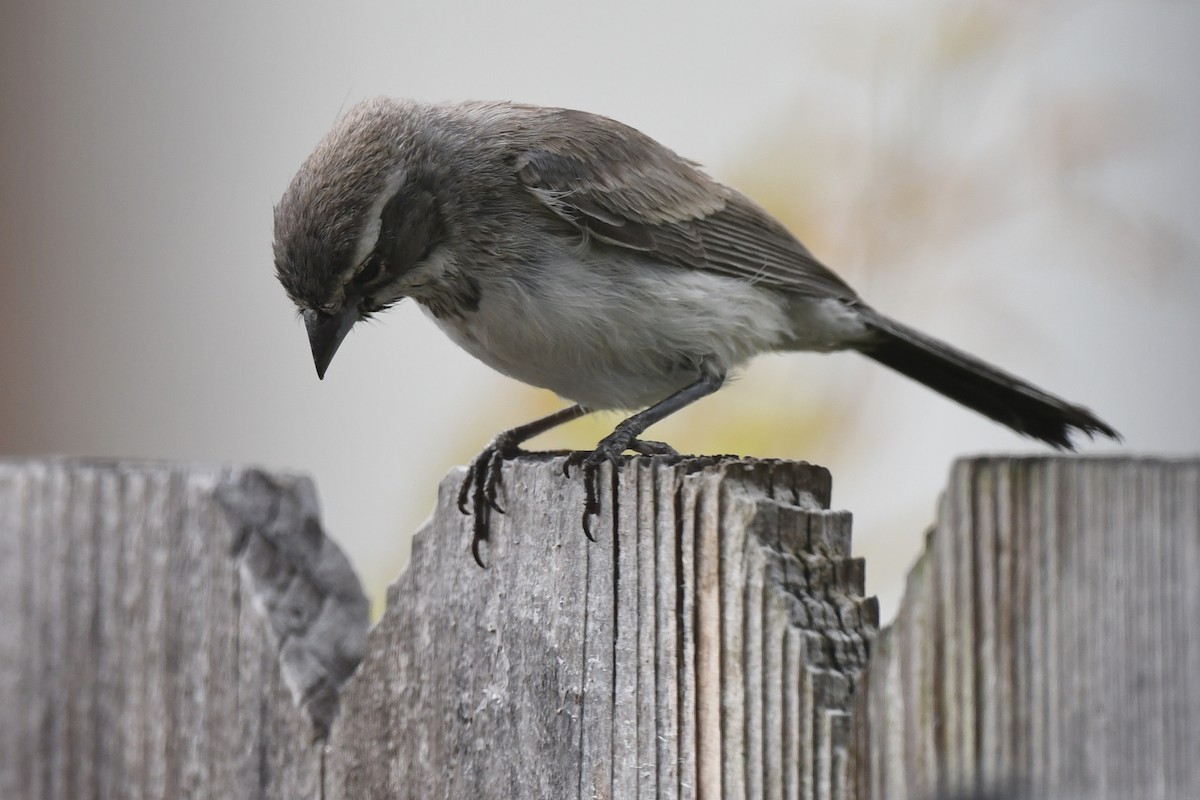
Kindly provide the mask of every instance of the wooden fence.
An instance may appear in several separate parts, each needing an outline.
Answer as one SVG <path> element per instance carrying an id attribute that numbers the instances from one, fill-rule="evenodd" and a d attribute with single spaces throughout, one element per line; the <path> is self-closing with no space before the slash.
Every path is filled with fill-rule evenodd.
<path id="1" fill-rule="evenodd" d="M 1200 461 L 1051 458 L 970 460 L 956 466 L 926 552 L 914 568 L 897 623 L 877 636 L 877 605 L 863 596 L 864 564 L 850 556 L 850 515 L 829 510 L 829 474 L 806 463 L 635 457 L 615 474 L 590 543 L 581 532 L 582 489 L 556 459 L 529 457 L 505 466 L 505 515 L 493 515 L 487 570 L 470 559 L 470 522 L 454 508 L 459 472 L 444 480 L 436 513 L 414 541 L 412 562 L 389 590 L 385 616 L 368 634 L 367 601 L 344 556 L 322 530 L 313 486 L 302 477 L 239 468 L 51 459 L 0 461 L 0 798 L 587 798 L 921 798 L 987 790 L 1013 797 L 1200 798 Z"/>

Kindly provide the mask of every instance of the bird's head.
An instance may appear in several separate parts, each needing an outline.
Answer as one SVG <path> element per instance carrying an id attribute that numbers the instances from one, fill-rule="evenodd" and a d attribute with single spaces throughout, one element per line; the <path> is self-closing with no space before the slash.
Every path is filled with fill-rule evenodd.
<path id="1" fill-rule="evenodd" d="M 420 281 L 420 267 L 444 237 L 445 227 L 427 157 L 423 158 L 409 105 L 379 98 L 358 105 L 342 118 L 305 161 L 275 208 L 274 255 L 277 276 L 304 319 L 318 376 L 322 378 L 333 356 L 353 324 L 405 298 Z"/>

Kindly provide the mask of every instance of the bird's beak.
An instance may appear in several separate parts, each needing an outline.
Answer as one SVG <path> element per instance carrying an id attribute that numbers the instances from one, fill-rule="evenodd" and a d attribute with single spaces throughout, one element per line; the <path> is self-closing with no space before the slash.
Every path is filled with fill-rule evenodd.
<path id="1" fill-rule="evenodd" d="M 350 304 L 346 309 L 336 314 L 329 314 L 306 308 L 302 313 L 310 342 L 314 363 L 319 379 L 323 379 L 325 373 L 333 357 L 346 335 L 360 315 L 355 304 Z"/>

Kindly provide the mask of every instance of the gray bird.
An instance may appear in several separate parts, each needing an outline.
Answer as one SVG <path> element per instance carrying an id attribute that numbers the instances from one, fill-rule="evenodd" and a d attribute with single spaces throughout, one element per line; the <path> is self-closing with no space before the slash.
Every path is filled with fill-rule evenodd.
<path id="1" fill-rule="evenodd" d="M 410 296 L 455 343 L 492 368 L 523 382 L 552 390 L 576 405 L 498 435 L 472 463 L 460 495 L 460 508 L 475 515 L 474 555 L 487 535 L 487 509 L 501 510 L 496 498 L 501 462 L 517 453 L 521 442 L 583 414 L 600 409 L 642 410 L 619 423 L 594 451 L 578 458 L 588 486 L 587 516 L 595 510 L 597 466 L 626 452 L 673 453 L 665 444 L 639 439 L 647 427 L 720 388 L 731 372 L 762 352 L 855 350 L 1024 435 L 1070 450 L 1072 431 L 1120 437 L 1094 414 L 875 311 L 760 206 L 644 134 L 614 120 L 580 111 L 496 102 L 438 104 L 379 98 L 360 103 L 341 119 L 304 162 L 274 210 L 276 275 L 304 318 L 319 378 L 353 325 Z"/>

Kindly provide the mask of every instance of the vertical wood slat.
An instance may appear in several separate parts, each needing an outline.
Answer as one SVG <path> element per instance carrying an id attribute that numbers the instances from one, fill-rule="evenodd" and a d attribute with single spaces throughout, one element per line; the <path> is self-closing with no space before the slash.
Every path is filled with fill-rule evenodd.
<path id="1" fill-rule="evenodd" d="M 1200 670 L 1200 461 L 1120 458 L 984 458 L 957 463 L 927 550 L 911 573 L 896 622 L 879 636 L 855 706 L 854 798 L 925 798 L 937 793 L 1020 785 L 1022 798 L 1077 797 L 1179 800 L 1200 796 L 1200 695 L 1193 678 Z"/>
<path id="2" fill-rule="evenodd" d="M 679 499 L 676 493 L 674 472 L 665 470 L 644 470 L 653 476 L 655 484 L 648 492 L 649 496 L 660 497 L 676 496 L 676 502 L 669 507 L 654 506 L 656 595 L 655 602 L 658 635 L 654 643 L 653 661 L 657 668 L 657 689 L 656 702 L 659 713 L 656 728 L 656 751 L 658 799 L 663 800 L 678 800 L 686 795 L 684 768 L 680 740 L 687 740 L 683 710 L 689 702 L 682 689 L 681 674 L 691 674 L 689 660 L 684 659 L 682 651 L 687 649 L 685 643 L 685 619 L 689 609 L 682 607 L 680 587 L 687 581 L 678 528 Z"/>

